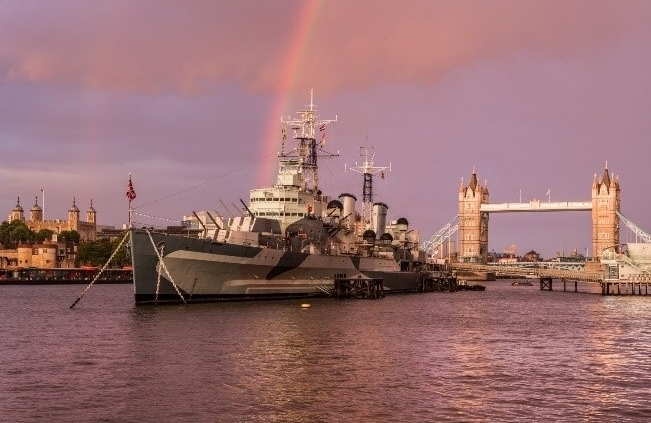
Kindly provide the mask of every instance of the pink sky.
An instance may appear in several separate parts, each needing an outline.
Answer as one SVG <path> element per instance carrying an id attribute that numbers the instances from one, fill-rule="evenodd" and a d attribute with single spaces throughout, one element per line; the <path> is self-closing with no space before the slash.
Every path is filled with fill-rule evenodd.
<path id="1" fill-rule="evenodd" d="M 339 116 L 328 134 L 328 149 L 340 152 L 340 158 L 321 162 L 321 185 L 335 197 L 342 192 L 361 193 L 361 176 L 342 170 L 359 159 L 359 146 L 375 145 L 377 166 L 391 163 L 393 171 L 375 185 L 375 199 L 389 204 L 389 218 L 407 217 L 425 240 L 456 214 L 458 182 L 476 167 L 479 179 L 488 181 L 492 202 L 518 201 L 520 189 L 524 201 L 535 198 L 569 201 L 589 200 L 593 173 L 602 174 L 605 162 L 621 179 L 623 213 L 649 232 L 651 197 L 646 197 L 651 125 L 651 1 L 365 1 L 351 0 L 305 1 L 66 1 L 48 2 L 4 0 L 0 5 L 0 138 L 2 148 L 0 201 L 8 215 L 20 194 L 22 207 L 29 209 L 45 187 L 45 218 L 64 218 L 74 196 L 83 213 L 92 197 L 100 224 L 121 225 L 127 220 L 125 188 L 130 171 L 138 197 L 133 203 L 140 213 L 176 221 L 193 210 L 222 209 L 218 198 L 230 205 L 248 197 L 249 188 L 274 183 L 275 153 L 280 147 L 280 115 L 292 114 L 306 103 L 309 89 L 314 87 L 318 109 L 324 118 Z M 591 220 L 588 212 L 491 216 L 489 249 L 499 251 L 514 243 L 521 254 L 534 248 L 546 257 L 591 245 Z M 166 225 L 168 221 L 139 217 L 144 225 Z"/>

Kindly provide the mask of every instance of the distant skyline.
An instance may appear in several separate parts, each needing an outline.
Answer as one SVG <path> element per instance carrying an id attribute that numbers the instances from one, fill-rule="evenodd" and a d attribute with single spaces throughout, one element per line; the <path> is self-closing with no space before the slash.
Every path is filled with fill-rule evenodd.
<path id="1" fill-rule="evenodd" d="M 249 189 L 275 183 L 276 153 L 280 148 L 280 116 L 292 115 L 307 104 L 312 87 L 321 118 L 339 118 L 328 128 L 326 148 L 340 157 L 320 161 L 320 186 L 333 196 L 350 191 L 361 197 L 362 176 L 343 169 L 360 161 L 359 146 L 374 145 L 376 166 L 392 165 L 384 179 L 375 178 L 375 199 L 389 204 L 389 220 L 406 217 L 424 241 L 457 214 L 459 185 L 475 168 L 479 181 L 487 180 L 491 202 L 544 201 L 589 201 L 594 174 L 601 176 L 605 165 L 618 176 L 622 190 L 622 212 L 647 232 L 651 231 L 651 197 L 647 194 L 651 125 L 651 2 L 643 0 L 532 0 L 465 1 L 409 0 L 403 2 L 347 0 L 209 1 L 113 1 L 109 2 L 4 0 L 0 4 L 0 141 L 2 152 L 0 200 L 4 221 L 19 197 L 26 212 L 45 189 L 45 218 L 65 219 L 73 197 L 83 214 L 93 200 L 99 224 L 120 226 L 128 221 L 126 187 L 131 173 L 137 197 L 133 201 L 137 224 L 166 226 L 195 211 L 215 209 L 227 215 L 219 200 L 231 207 L 247 199 Z M 590 212 L 490 215 L 489 249 L 499 253 L 514 243 L 520 255 L 534 248 L 546 258 L 575 249 L 582 253 L 592 244 Z M 622 242 L 631 240 L 622 224 Z"/>

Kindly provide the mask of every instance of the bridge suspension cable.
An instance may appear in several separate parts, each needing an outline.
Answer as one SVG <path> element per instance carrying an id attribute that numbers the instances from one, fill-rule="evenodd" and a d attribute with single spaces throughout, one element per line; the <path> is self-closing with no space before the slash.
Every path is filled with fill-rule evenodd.
<path id="1" fill-rule="evenodd" d="M 421 244 L 421 249 L 427 252 L 428 255 L 431 255 L 433 251 L 442 246 L 443 243 L 450 239 L 453 234 L 457 232 L 459 225 L 458 219 L 458 215 L 457 215 L 452 219 L 444 226 L 439 230 L 427 241 Z"/>
<path id="2" fill-rule="evenodd" d="M 640 228 L 633 222 L 629 219 L 624 216 L 621 212 L 617 211 L 617 215 L 632 232 L 644 242 L 651 243 L 651 236 Z"/>

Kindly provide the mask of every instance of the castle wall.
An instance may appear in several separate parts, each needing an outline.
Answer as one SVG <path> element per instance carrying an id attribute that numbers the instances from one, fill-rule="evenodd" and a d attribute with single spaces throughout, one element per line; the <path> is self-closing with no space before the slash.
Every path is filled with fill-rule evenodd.
<path id="1" fill-rule="evenodd" d="M 6 249 L 0 250 L 0 269 L 23 268 L 35 267 L 40 268 L 73 268 L 77 250 L 75 245 L 63 243 L 46 242 L 35 244 L 20 244 L 17 249 Z"/>
<path id="2" fill-rule="evenodd" d="M 0 250 L 0 268 L 11 268 L 15 267 L 22 268 L 32 267 L 45 268 L 64 268 L 73 267 L 76 254 L 76 247 L 68 246 L 64 243 L 48 242 L 41 244 L 20 244 L 17 249 L 13 250 L 4 249 Z M 8 221 L 18 220 L 24 222 L 30 230 L 37 232 L 43 229 L 47 229 L 59 234 L 64 231 L 78 231 L 81 241 L 93 241 L 97 240 L 96 212 L 92 205 L 87 213 L 87 222 L 79 221 L 79 211 L 73 199 L 73 205 L 68 212 L 68 220 L 59 219 L 49 220 L 42 220 L 42 211 L 34 207 L 30 212 L 30 220 L 26 220 L 18 198 L 18 203 L 8 216 Z"/>

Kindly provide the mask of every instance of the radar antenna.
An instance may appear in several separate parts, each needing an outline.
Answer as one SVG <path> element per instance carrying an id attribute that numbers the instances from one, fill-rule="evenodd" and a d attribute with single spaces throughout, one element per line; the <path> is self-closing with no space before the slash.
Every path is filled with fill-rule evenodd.
<path id="1" fill-rule="evenodd" d="M 391 171 L 391 164 L 388 166 L 374 166 L 374 160 L 375 150 L 374 146 L 364 146 L 360 148 L 360 156 L 364 156 L 364 160 L 363 164 L 359 165 L 355 162 L 355 166 L 350 167 L 350 170 L 363 174 L 363 189 L 362 212 L 363 226 L 366 230 L 371 227 L 371 218 L 373 202 L 373 174 L 380 173 L 383 180 L 385 176 L 383 171 L 387 170 Z"/>

